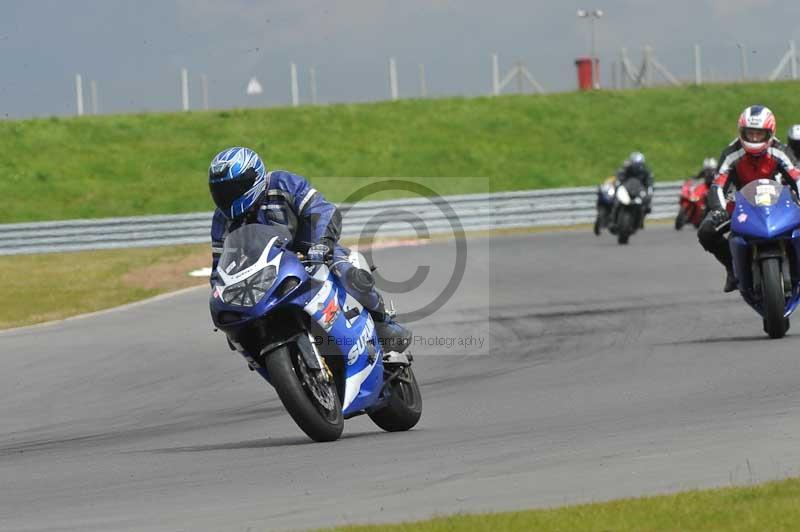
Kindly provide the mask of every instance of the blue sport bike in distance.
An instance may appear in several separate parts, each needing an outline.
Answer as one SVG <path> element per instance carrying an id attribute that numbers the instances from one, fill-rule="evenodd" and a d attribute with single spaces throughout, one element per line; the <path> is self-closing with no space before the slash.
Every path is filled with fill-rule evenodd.
<path id="1" fill-rule="evenodd" d="M 748 184 L 736 193 L 729 243 L 733 258 L 734 271 L 742 296 L 748 304 L 762 316 L 764 330 L 772 338 L 782 338 L 789 327 L 789 317 L 800 301 L 800 207 L 790 188 L 770 179 L 761 179 Z"/>
<path id="2" fill-rule="evenodd" d="M 286 248 L 292 237 L 286 227 L 278 225 L 248 224 L 233 231 L 227 236 L 217 268 L 212 274 L 211 314 L 215 326 L 227 335 L 229 346 L 243 355 L 252 370 L 257 372 L 273 386 L 286 409 L 300 428 L 314 441 L 332 441 L 340 438 L 345 418 L 366 414 L 381 428 L 388 431 L 405 431 L 415 426 L 421 415 L 421 394 L 411 366 L 411 355 L 384 351 L 368 311 L 346 292 L 337 276 L 332 273 L 326 264 L 302 261 L 302 256 Z M 349 261 L 359 268 L 366 266 L 361 255 L 352 253 Z"/>

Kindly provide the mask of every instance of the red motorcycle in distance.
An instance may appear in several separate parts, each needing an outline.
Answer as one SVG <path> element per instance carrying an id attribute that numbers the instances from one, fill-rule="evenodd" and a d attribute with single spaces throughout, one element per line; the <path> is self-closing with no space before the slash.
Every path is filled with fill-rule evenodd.
<path id="1" fill-rule="evenodd" d="M 706 197 L 710 188 L 705 181 L 692 178 L 688 178 L 682 186 L 679 200 L 680 208 L 675 220 L 675 230 L 681 230 L 686 223 L 690 223 L 698 228 L 705 214 L 706 206 Z"/>

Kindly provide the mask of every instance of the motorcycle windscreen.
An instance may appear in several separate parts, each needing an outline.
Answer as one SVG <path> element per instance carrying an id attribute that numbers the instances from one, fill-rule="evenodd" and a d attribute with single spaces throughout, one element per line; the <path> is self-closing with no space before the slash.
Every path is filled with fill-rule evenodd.
<path id="1" fill-rule="evenodd" d="M 641 197 L 641 194 L 644 188 L 640 180 L 635 178 L 630 178 L 624 181 L 623 185 L 627 190 L 631 198 Z"/>
<path id="2" fill-rule="evenodd" d="M 764 179 L 761 179 L 748 184 L 739 191 L 742 197 L 750 204 L 757 207 L 770 207 L 776 205 L 783 190 L 784 186 L 776 181 Z"/>
<path id="3" fill-rule="evenodd" d="M 733 232 L 749 238 L 774 238 L 795 228 L 800 224 L 800 211 L 792 196 L 790 189 L 773 180 L 762 179 L 752 182 L 747 185 L 737 192 L 735 208 L 732 214 L 732 227 Z"/>
<path id="4" fill-rule="evenodd" d="M 218 269 L 224 271 L 226 275 L 232 276 L 255 264 L 264 252 L 265 248 L 272 239 L 277 237 L 276 245 L 281 246 L 287 245 L 292 240 L 290 232 L 284 225 L 269 225 L 253 223 L 244 225 L 231 232 L 225 239 L 223 251 L 218 264 Z"/>

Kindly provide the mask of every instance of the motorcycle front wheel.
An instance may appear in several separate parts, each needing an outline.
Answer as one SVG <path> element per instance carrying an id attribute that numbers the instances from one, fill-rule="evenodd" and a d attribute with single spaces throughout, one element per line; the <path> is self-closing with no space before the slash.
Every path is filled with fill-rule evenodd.
<path id="1" fill-rule="evenodd" d="M 617 236 L 618 244 L 623 245 L 629 244 L 628 243 L 630 235 L 633 231 L 633 218 L 631 213 L 627 210 L 621 210 L 617 217 L 617 222 L 618 232 Z"/>
<path id="2" fill-rule="evenodd" d="M 387 432 L 405 431 L 409 430 L 415 426 L 421 417 L 422 405 L 422 396 L 411 366 L 406 367 L 393 371 L 387 370 L 390 375 L 394 375 L 390 387 L 391 396 L 388 405 L 376 411 L 367 413 L 371 420 L 378 426 Z"/>
<path id="3" fill-rule="evenodd" d="M 271 380 L 284 406 L 299 427 L 314 441 L 321 442 L 334 441 L 342 435 L 344 421 L 341 404 L 333 379 L 325 381 L 320 371 L 308 367 L 299 351 L 284 345 L 267 355 L 265 364 Z"/>
<path id="4" fill-rule="evenodd" d="M 764 259 L 761 263 L 762 279 L 762 301 L 764 312 L 764 330 L 771 338 L 776 339 L 784 336 L 788 327 L 788 321 L 784 316 L 785 300 L 784 296 L 783 279 L 781 272 L 781 262 L 779 258 L 774 257 Z"/>
<path id="5" fill-rule="evenodd" d="M 686 213 L 682 207 L 678 213 L 675 220 L 675 229 L 679 231 L 683 228 L 687 221 L 688 217 Z"/>

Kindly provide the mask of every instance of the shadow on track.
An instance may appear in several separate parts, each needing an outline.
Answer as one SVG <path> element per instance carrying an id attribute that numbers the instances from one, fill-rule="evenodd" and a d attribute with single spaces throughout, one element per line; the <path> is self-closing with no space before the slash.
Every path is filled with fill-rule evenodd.
<path id="1" fill-rule="evenodd" d="M 223 443 L 175 447 L 169 448 L 145 449 L 130 452 L 137 453 L 184 453 L 207 452 L 227 450 L 259 449 L 313 445 L 319 445 L 305 436 L 266 438 Z M 397 435 L 377 430 L 345 434 L 337 441 L 344 441 L 357 438 L 360 440 L 392 436 L 396 439 Z M 423 431 L 416 429 L 407 433 L 407 435 Z"/>
<path id="2" fill-rule="evenodd" d="M 671 342 L 659 343 L 654 345 L 663 346 L 690 345 L 697 345 L 721 343 L 755 342 L 756 341 L 767 341 L 770 339 L 765 335 L 759 335 L 757 336 L 733 337 L 723 337 L 686 340 L 682 340 Z"/>

